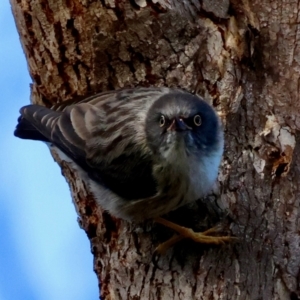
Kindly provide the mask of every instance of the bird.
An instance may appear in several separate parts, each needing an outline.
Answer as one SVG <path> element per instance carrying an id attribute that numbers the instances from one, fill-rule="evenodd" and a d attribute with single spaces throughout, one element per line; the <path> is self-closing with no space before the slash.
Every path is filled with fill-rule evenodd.
<path id="1" fill-rule="evenodd" d="M 136 87 L 102 92 L 80 100 L 68 100 L 48 108 L 44 106 L 33 104 L 22 107 L 14 135 L 19 138 L 43 141 L 54 146 L 64 157 L 72 162 L 80 172 L 99 205 L 115 217 L 137 223 L 152 219 L 178 233 L 162 244 L 159 251 L 163 252 L 181 239 L 190 238 L 199 243 L 212 244 L 222 244 L 232 239 L 228 236 L 214 236 L 215 228 L 202 232 L 197 232 L 169 221 L 162 217 L 171 211 L 205 196 L 210 192 L 217 178 L 224 147 L 224 135 L 221 122 L 213 107 L 201 97 L 178 88 L 158 87 Z"/>

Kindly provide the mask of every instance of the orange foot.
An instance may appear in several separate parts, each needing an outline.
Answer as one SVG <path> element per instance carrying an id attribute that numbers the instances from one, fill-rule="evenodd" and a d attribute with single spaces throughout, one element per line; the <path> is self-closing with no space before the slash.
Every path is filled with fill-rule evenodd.
<path id="1" fill-rule="evenodd" d="M 170 228 L 178 233 L 180 235 L 175 235 L 165 242 L 160 244 L 156 249 L 155 252 L 162 255 L 166 253 L 166 251 L 178 242 L 186 238 L 190 239 L 198 243 L 215 245 L 219 245 L 224 244 L 227 242 L 237 241 L 237 238 L 228 236 L 214 236 L 210 234 L 218 233 L 220 231 L 216 226 L 203 232 L 196 232 L 189 228 L 184 227 L 169 221 L 162 218 L 158 218 L 154 221 L 169 228 Z"/>

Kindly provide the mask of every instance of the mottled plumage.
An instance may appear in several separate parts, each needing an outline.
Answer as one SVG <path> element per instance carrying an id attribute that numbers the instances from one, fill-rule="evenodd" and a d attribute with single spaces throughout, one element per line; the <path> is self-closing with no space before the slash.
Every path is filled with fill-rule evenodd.
<path id="1" fill-rule="evenodd" d="M 178 89 L 162 88 L 136 88 L 101 93 L 80 101 L 67 101 L 50 109 L 37 105 L 29 105 L 21 108 L 19 122 L 14 134 L 20 138 L 40 140 L 51 143 L 58 148 L 79 167 L 81 173 L 87 181 L 99 204 L 114 215 L 123 219 L 139 221 L 160 216 L 182 205 L 194 201 L 208 193 L 216 179 L 223 150 L 223 133 L 218 117 L 212 108 L 201 98 Z"/>

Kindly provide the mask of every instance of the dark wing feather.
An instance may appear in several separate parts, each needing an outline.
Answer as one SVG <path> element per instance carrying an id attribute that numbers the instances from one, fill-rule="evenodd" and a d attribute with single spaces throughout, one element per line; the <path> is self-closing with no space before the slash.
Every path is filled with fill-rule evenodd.
<path id="1" fill-rule="evenodd" d="M 137 133 L 135 132 L 131 117 L 129 113 L 133 106 L 126 107 L 126 103 L 130 103 L 131 93 L 121 93 L 116 100 L 116 93 L 108 92 L 107 95 L 101 94 L 78 102 L 74 105 L 63 107 L 58 105 L 57 110 L 50 109 L 37 105 L 32 105 L 26 106 L 21 109 L 22 118 L 29 124 L 36 129 L 42 140 L 52 142 L 84 169 L 94 181 L 104 185 L 123 198 L 132 200 L 153 196 L 156 191 L 156 183 L 152 175 L 152 164 L 151 155 L 149 149 L 145 149 L 144 145 L 137 145 L 133 138 Z M 116 124 L 112 122 L 114 114 L 122 115 L 122 120 L 117 120 Z M 118 106 L 114 104 L 120 99 L 120 106 L 124 106 L 120 113 Z M 154 96 L 163 92 L 149 91 L 149 98 L 154 92 Z M 106 103 L 108 94 L 114 101 Z M 118 125 L 121 126 L 117 131 Z"/>
<path id="2" fill-rule="evenodd" d="M 36 140 L 40 141 L 49 142 L 49 140 L 41 133 L 27 120 L 21 116 L 18 119 L 18 123 L 14 132 L 14 135 L 19 138 L 24 139 Z"/>
<path id="3" fill-rule="evenodd" d="M 90 177 L 97 182 L 101 183 L 111 190 L 125 199 L 131 200 L 140 199 L 153 196 L 156 192 L 156 183 L 152 175 L 152 162 L 150 158 L 144 156 L 136 151 L 129 155 L 122 155 L 115 159 L 108 165 L 104 166 L 100 166 L 96 169 L 86 165 L 89 169 L 88 172 Z"/>

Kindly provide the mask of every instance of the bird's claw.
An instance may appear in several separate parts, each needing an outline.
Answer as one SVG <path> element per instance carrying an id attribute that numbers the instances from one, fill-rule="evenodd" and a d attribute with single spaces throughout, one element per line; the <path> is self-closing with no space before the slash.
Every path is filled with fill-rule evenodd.
<path id="1" fill-rule="evenodd" d="M 155 251 L 156 254 L 164 255 L 168 249 L 175 245 L 178 242 L 184 239 L 190 239 L 198 243 L 205 244 L 216 245 L 220 245 L 224 244 L 228 242 L 233 242 L 238 240 L 238 238 L 229 236 L 218 236 L 212 235 L 220 232 L 220 228 L 217 226 L 209 229 L 203 232 L 195 232 L 194 230 L 179 225 L 161 218 L 159 218 L 155 221 L 176 231 L 179 234 L 176 234 L 164 243 L 159 244 Z"/>

